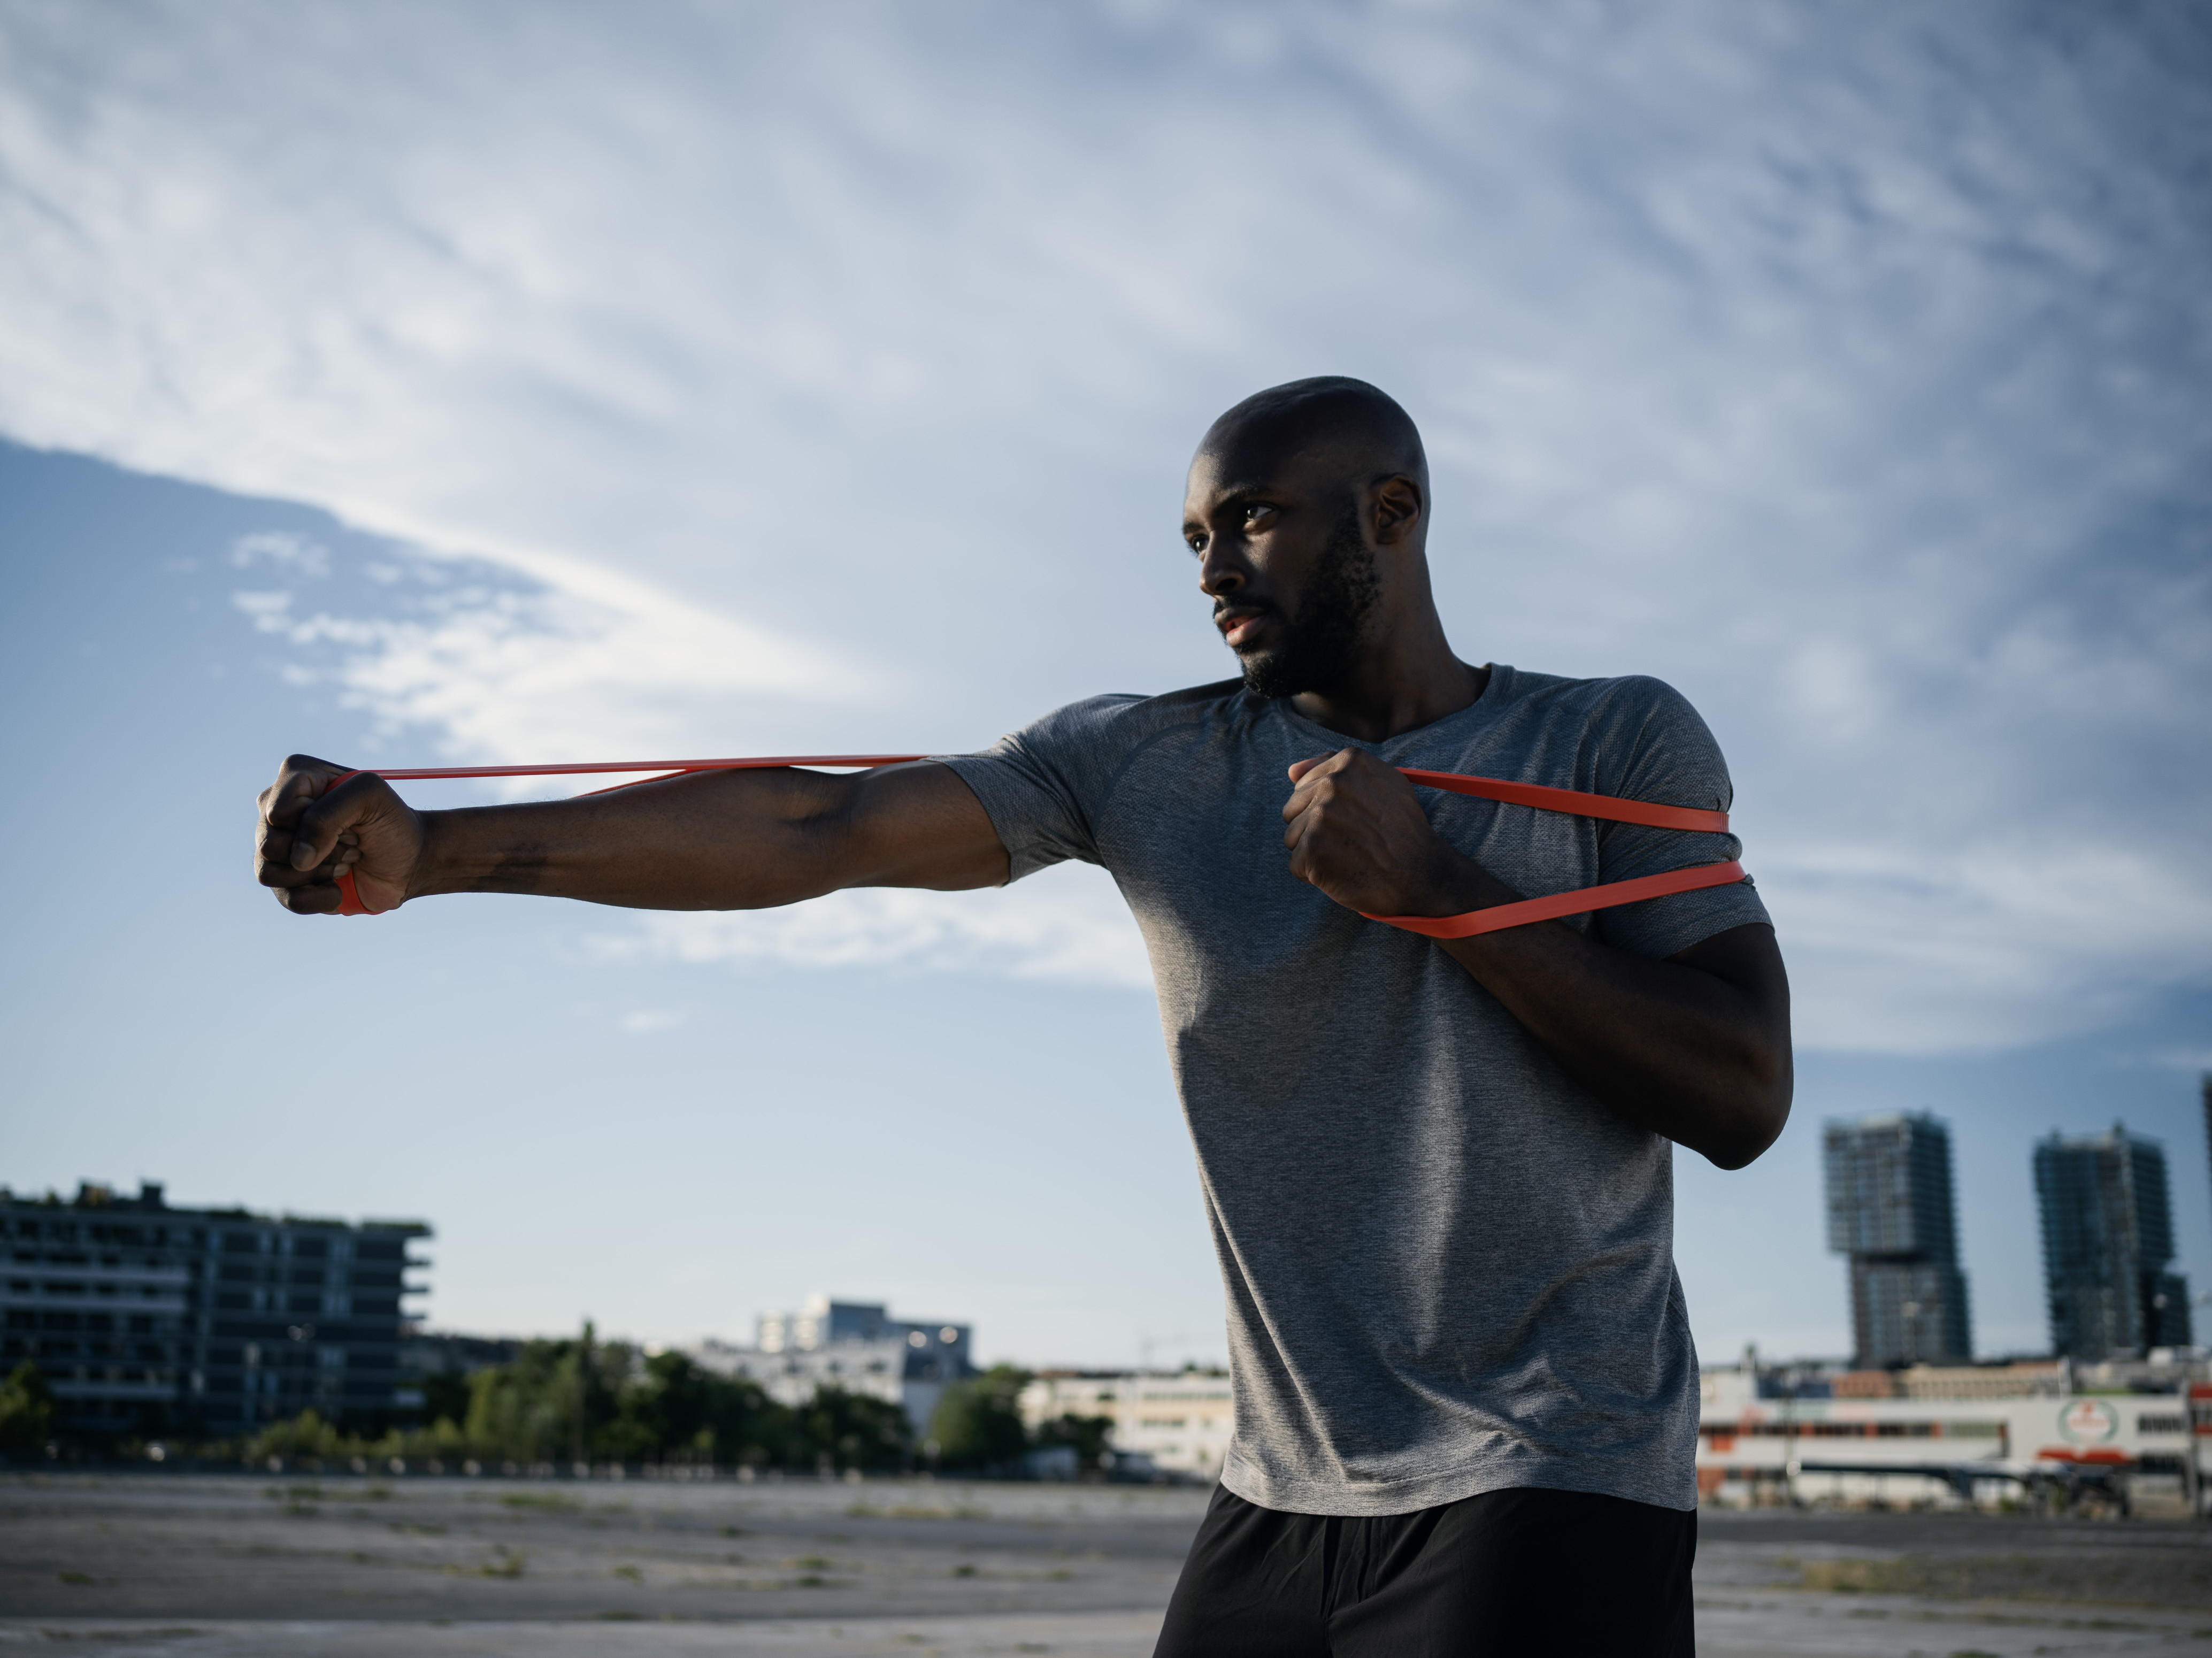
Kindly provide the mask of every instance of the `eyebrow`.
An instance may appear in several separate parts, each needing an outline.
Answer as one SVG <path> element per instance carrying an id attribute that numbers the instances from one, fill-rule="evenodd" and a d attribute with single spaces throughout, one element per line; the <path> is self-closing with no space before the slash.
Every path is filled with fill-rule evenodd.
<path id="1" fill-rule="evenodd" d="M 1252 482 L 1239 483 L 1224 490 L 1217 491 L 1211 499 L 1215 508 L 1232 507 L 1259 497 L 1277 498 L 1282 493 L 1278 486 L 1271 483 Z M 1197 525 L 1200 520 L 1187 515 L 1183 523 L 1186 529 Z"/>

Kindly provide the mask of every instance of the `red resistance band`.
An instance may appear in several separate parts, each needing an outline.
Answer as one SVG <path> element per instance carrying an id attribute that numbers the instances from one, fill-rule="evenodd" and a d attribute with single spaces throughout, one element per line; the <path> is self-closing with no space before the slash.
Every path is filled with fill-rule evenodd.
<path id="1" fill-rule="evenodd" d="M 1435 938 L 1459 938 L 1696 890 L 1733 884 L 1746 878 L 1740 862 L 1732 861 L 1695 866 L 1439 918 L 1369 915 L 1365 918 Z M 1418 786 L 1504 803 L 1644 826 L 1693 832 L 1727 832 L 1729 819 L 1725 812 L 1668 805 L 1471 775 L 1401 768 L 1402 774 Z M 866 769 L 921 760 L 925 755 L 763 757 L 645 762 L 604 762 L 375 770 L 386 780 L 632 773 L 658 773 L 636 783 L 702 772 L 817 767 Z M 350 867 L 337 876 L 343 915 L 375 914 L 361 903 Z M 334 778 L 325 793 L 363 773 L 355 771 Z"/>

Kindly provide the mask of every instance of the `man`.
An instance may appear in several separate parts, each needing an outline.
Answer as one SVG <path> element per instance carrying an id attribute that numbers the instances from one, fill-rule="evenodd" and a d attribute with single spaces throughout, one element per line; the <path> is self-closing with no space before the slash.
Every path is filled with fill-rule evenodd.
<path id="1" fill-rule="evenodd" d="M 1731 836 L 1656 829 L 1416 790 L 1396 767 L 1468 773 L 1723 811 L 1732 788 L 1711 736 L 1682 698 L 1651 679 L 1572 681 L 1456 659 L 1432 604 L 1425 558 L 1428 471 L 1412 421 L 1374 386 L 1330 377 L 1260 392 L 1215 422 L 1189 469 L 1183 534 L 1243 679 L 1158 697 L 1102 696 L 1056 712 L 988 750 L 842 778 L 797 771 L 704 774 L 567 802 L 418 814 L 370 775 L 318 795 L 339 767 L 295 756 L 264 799 L 260 876 L 295 912 L 331 913 L 343 867 L 372 910 L 452 890 L 532 892 L 652 908 L 763 908 L 854 885 L 983 887 L 1074 857 L 1111 871 L 1143 927 L 1225 1283 L 1237 1436 L 1166 1619 L 1162 1655 L 1688 1654 L 1698 1372 L 1671 1254 L 1671 1141 L 1740 1168 L 1781 1132 L 1792 1091 L 1786 981 L 1771 926 L 1747 882 L 1441 943 L 1364 917 L 1444 915 L 1735 857 Z"/>

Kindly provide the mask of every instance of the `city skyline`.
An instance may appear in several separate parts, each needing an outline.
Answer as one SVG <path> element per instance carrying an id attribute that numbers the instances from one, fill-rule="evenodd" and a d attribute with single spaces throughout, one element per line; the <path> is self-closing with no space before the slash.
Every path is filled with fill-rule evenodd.
<path id="1" fill-rule="evenodd" d="M 2027 1181 L 2038 1207 L 2048 1341 L 1976 1355 L 1970 1291 L 1963 1271 L 1949 1123 L 1930 1112 L 1878 1111 L 1823 1125 L 1824 1240 L 1829 1253 L 1846 1257 L 1850 1364 L 1862 1369 L 2002 1363 L 2042 1354 L 2102 1361 L 2191 1342 L 2192 1320 L 2186 1275 L 2167 1270 L 2179 1255 L 2164 1145 L 2116 1124 L 2106 1133 L 2069 1138 L 2057 1129 L 2034 1144 Z M 767 1376 L 757 1358 L 806 1354 L 854 1342 L 898 1349 L 898 1374 L 930 1385 L 975 1372 L 971 1321 L 939 1324 L 889 1319 L 885 1302 L 815 1290 L 795 1311 L 787 1303 L 760 1309 L 676 1343 L 647 1340 L 647 1351 L 680 1348 L 730 1375 Z M 232 1218 L 275 1236 L 291 1227 L 353 1230 L 344 1220 L 228 1207 L 168 1206 L 162 1181 L 142 1181 L 136 1198 L 102 1182 L 83 1181 L 67 1200 L 52 1187 L 36 1196 L 0 1184 L 0 1207 L 124 1216 L 137 1212 Z M 424 1336 L 502 1340 L 561 1339 L 571 1331 L 481 1322 L 465 1328 L 416 1315 L 403 1322 Z M 1000 1353 L 988 1361 L 1071 1373 L 1100 1370 L 1099 1361 Z M 1831 1363 L 1844 1351 L 1788 1352 L 1768 1345 L 1769 1359 L 1780 1364 Z M 1153 1370 L 1152 1340 L 1139 1334 L 1138 1363 L 1105 1367 L 1137 1373 Z M 838 1365 L 777 1365 L 813 1382 Z M 360 1227 L 406 1228 L 433 1236 L 426 1222 L 368 1221 Z M 1164 1369 L 1219 1367 L 1194 1351 Z M 2212 1118 L 2212 1073 L 2205 1073 L 2199 1092 Z M 751 1343 L 731 1337 L 749 1319 Z M 407 1293 L 427 1296 L 428 1284 L 414 1283 Z"/>

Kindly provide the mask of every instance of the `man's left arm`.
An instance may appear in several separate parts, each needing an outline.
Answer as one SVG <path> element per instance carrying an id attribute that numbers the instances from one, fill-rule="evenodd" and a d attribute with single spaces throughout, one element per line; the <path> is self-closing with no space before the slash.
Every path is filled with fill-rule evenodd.
<path id="1" fill-rule="evenodd" d="M 1775 1140 L 1787 1120 L 1793 1089 L 1788 981 L 1772 927 L 1749 924 L 1726 930 L 1662 961 L 1638 956 L 1594 939 L 1561 922 L 1543 922 L 1439 943 L 1577 1079 L 1622 1118 L 1697 1151 L 1725 1169 L 1746 1166 Z M 1291 872 L 1343 905 L 1370 914 L 1444 917 L 1518 901 L 1524 896 L 1446 844 L 1430 824 L 1412 785 L 1396 769 L 1358 750 L 1293 766 L 1294 793 L 1284 810 Z"/>

